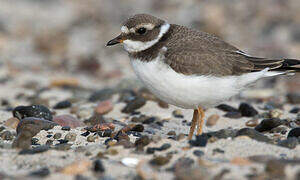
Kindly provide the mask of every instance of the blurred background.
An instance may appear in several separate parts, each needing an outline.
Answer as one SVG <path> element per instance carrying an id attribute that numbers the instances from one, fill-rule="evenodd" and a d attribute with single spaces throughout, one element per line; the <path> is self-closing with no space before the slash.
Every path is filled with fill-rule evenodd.
<path id="1" fill-rule="evenodd" d="M 119 34 L 122 22 L 130 16 L 137 13 L 148 13 L 166 20 L 171 23 L 181 24 L 214 34 L 251 55 L 279 58 L 283 57 L 296 58 L 300 59 L 300 0 L 294 0 L 157 0 L 45 0 L 0 0 L 0 83 L 10 82 L 22 84 L 24 82 L 38 82 L 40 86 L 47 86 L 59 79 L 64 82 L 77 84 L 86 88 L 101 88 L 132 80 L 134 85 L 135 77 L 129 63 L 129 59 L 126 52 L 120 47 L 105 47 L 107 41 Z M 300 80 L 299 76 L 279 79 L 285 83 L 288 82 L 287 86 L 289 91 L 300 91 Z M 268 82 L 278 82 L 273 80 L 265 80 L 257 86 L 267 86 Z M 2 92 L 2 96 L 8 96 L 12 93 Z"/>

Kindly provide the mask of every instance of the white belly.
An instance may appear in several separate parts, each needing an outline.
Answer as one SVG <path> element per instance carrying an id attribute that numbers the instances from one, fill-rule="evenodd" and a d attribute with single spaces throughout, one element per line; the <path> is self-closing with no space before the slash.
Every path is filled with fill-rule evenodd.
<path id="1" fill-rule="evenodd" d="M 184 108 L 190 109 L 194 109 L 200 106 L 206 108 L 214 106 L 239 93 L 247 84 L 251 83 L 264 76 L 266 71 L 262 71 L 253 73 L 249 73 L 241 76 L 228 76 L 223 78 L 208 76 L 198 76 L 194 75 L 190 76 L 184 75 L 176 72 L 171 68 L 160 60 L 157 57 L 155 60 L 148 62 L 144 62 L 132 58 L 131 63 L 135 72 L 138 77 L 152 93 L 162 100 L 170 104 Z"/>

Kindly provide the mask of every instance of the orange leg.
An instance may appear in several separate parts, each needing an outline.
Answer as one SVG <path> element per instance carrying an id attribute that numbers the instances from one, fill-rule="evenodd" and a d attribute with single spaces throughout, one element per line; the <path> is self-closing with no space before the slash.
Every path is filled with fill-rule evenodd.
<path id="1" fill-rule="evenodd" d="M 188 139 L 191 140 L 196 126 L 199 118 L 199 113 L 198 109 L 196 110 L 195 108 L 193 115 L 192 123 L 190 129 Z"/>
<path id="2" fill-rule="evenodd" d="M 198 110 L 197 108 L 199 115 L 199 120 L 197 121 L 198 125 L 197 130 L 197 135 L 201 135 L 203 131 L 202 132 L 204 122 L 204 118 L 205 114 L 204 110 L 200 107 L 198 107 Z"/>

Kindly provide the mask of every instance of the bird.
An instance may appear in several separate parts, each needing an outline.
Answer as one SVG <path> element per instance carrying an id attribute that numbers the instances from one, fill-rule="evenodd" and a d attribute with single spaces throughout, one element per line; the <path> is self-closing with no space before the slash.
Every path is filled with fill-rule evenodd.
<path id="1" fill-rule="evenodd" d="M 137 14 L 130 17 L 122 24 L 120 34 L 105 45 L 110 46 L 117 44 L 122 44 L 130 59 L 131 64 L 135 73 L 149 91 L 163 101 L 181 108 L 194 110 L 188 137 L 191 140 L 197 127 L 196 135 L 200 136 L 203 132 L 204 119 L 205 114 L 204 110 L 218 105 L 241 92 L 260 79 L 267 77 L 271 77 L 281 75 L 292 75 L 296 72 L 300 72 L 300 60 L 283 58 L 279 59 L 255 57 L 250 55 L 212 34 L 175 24 L 171 24 L 164 20 L 148 14 Z"/>

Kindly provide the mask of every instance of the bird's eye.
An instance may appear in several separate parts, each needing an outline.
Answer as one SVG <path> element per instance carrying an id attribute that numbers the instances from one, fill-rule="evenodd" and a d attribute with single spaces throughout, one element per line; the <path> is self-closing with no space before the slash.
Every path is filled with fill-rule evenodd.
<path id="1" fill-rule="evenodd" d="M 141 35 L 146 33 L 146 28 L 142 27 L 138 29 L 137 30 L 136 32 Z"/>

